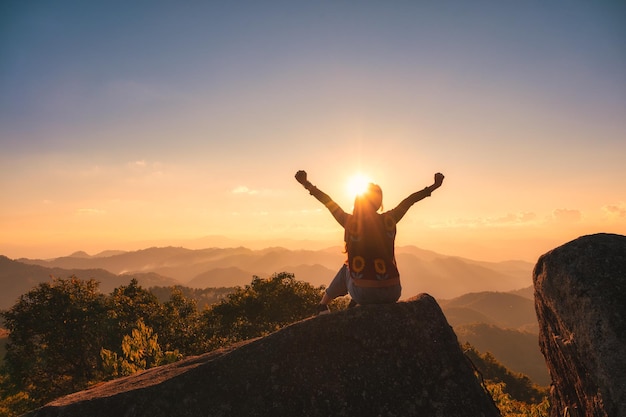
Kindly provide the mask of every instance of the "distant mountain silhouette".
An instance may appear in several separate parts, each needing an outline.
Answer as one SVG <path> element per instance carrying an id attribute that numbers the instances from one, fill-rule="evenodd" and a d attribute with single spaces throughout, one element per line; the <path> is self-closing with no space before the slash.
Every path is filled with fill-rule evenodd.
<path id="1" fill-rule="evenodd" d="M 115 288 L 129 283 L 132 278 L 136 278 L 144 287 L 159 286 L 168 286 L 177 284 L 175 280 L 150 272 L 117 275 L 103 269 L 93 268 L 74 268 L 48 267 L 35 264 L 28 264 L 10 259 L 0 255 L 0 309 L 10 308 L 18 300 L 19 296 L 26 293 L 34 287 L 43 282 L 50 281 L 52 276 L 59 278 L 68 278 L 74 275 L 83 280 L 94 279 L 100 283 L 100 289 L 105 293 L 109 293 Z M 84 260 L 84 258 L 74 258 L 72 259 Z"/>
<path id="2" fill-rule="evenodd" d="M 81 252 L 51 260 L 11 260 L 0 255 L 0 308 L 10 308 L 20 295 L 52 276 L 67 278 L 73 274 L 82 279 L 93 278 L 100 282 L 100 289 L 107 294 L 120 285 L 127 285 L 131 278 L 137 278 L 143 287 L 183 285 L 192 288 L 204 288 L 242 286 L 250 283 L 254 275 L 264 277 L 283 271 L 295 273 L 296 279 L 327 286 L 346 256 L 339 247 L 315 251 L 293 250 L 277 247 L 255 250 L 242 247 L 234 248 L 214 248 L 194 250 L 171 247 L 164 247 L 128 252 L 111 251 L 92 256 Z M 499 332 L 508 331 L 526 341 L 518 343 L 534 355 L 539 353 L 536 334 L 538 329 L 530 287 L 532 264 L 516 261 L 492 263 L 447 256 L 410 246 L 397 249 L 403 284 L 403 300 L 423 292 L 429 292 L 438 300 L 448 321 L 458 333 L 482 351 L 490 351 L 503 363 L 515 371 L 525 373 L 541 384 L 545 381 L 541 372 L 535 372 L 536 367 L 546 369 L 542 360 L 537 364 L 530 360 L 521 366 L 506 361 L 515 354 L 500 352 Z"/>
<path id="3" fill-rule="evenodd" d="M 512 294 L 518 295 L 531 300 L 534 300 L 534 288 L 531 284 L 531 286 L 517 290 L 511 291 L 509 292 Z"/>
<path id="4" fill-rule="evenodd" d="M 504 329 L 493 325 L 482 323 L 476 323 L 457 326 L 452 326 L 460 343 L 468 342 L 480 352 L 489 352 L 506 367 L 512 371 L 524 374 L 539 385 L 546 386 L 550 385 L 550 379 L 547 366 L 539 347 L 538 334 L 509 329 Z"/>
<path id="5" fill-rule="evenodd" d="M 70 257 L 77 258 L 90 258 L 91 256 L 85 252 L 83 251 L 78 251 L 71 254 Z"/>
<path id="6" fill-rule="evenodd" d="M 97 258 L 114 256 L 115 255 L 119 255 L 124 253 L 127 251 L 115 250 L 106 250 L 104 251 L 92 256 L 93 257 Z"/>
<path id="7" fill-rule="evenodd" d="M 200 274 L 186 284 L 185 286 L 192 288 L 207 288 L 216 287 L 214 288 L 232 286 L 232 282 L 250 281 L 251 277 L 250 273 L 239 268 L 235 267 L 229 267 L 225 268 L 215 268 Z"/>
<path id="8" fill-rule="evenodd" d="M 527 375 L 536 383 L 544 386 L 550 383 L 547 368 L 538 343 L 538 334 L 539 328 L 533 300 L 520 295 L 529 292 L 525 289 L 506 293 L 502 292 L 487 292 L 469 293 L 450 300 L 438 300 L 447 320 L 453 327 L 461 343 L 468 342 L 482 352 L 490 352 L 503 364 L 513 371 Z"/>
<path id="9" fill-rule="evenodd" d="M 277 272 L 290 272 L 295 274 L 297 279 L 309 282 L 314 285 L 327 285 L 346 258 L 341 247 L 334 247 L 321 250 L 293 250 L 277 247 L 255 250 L 242 247 L 232 248 L 213 248 L 192 250 L 180 247 L 156 247 L 130 252 L 111 252 L 110 257 L 103 254 L 88 256 L 81 252 L 77 255 L 48 260 L 19 259 L 23 263 L 51 268 L 78 269 L 103 269 L 117 275 L 121 274 L 150 272 L 175 279 L 178 284 L 193 286 L 205 285 L 212 286 L 240 286 L 248 284 L 254 276 L 266 277 Z M 396 248 L 397 260 L 402 277 L 403 299 L 425 292 L 439 299 L 452 298 L 468 292 L 487 291 L 508 291 L 528 287 L 532 280 L 532 264 L 519 261 L 495 262 L 483 262 L 443 255 L 411 246 Z M 233 273 L 230 281 L 226 275 L 228 270 Z"/>
<path id="10" fill-rule="evenodd" d="M 477 323 L 493 324 L 503 328 L 508 328 L 532 332 L 538 335 L 538 325 L 533 300 L 511 293 L 489 292 L 479 292 L 477 293 L 468 293 L 454 299 L 438 301 L 444 311 L 449 322 L 453 326 Z"/>
<path id="11" fill-rule="evenodd" d="M 423 291 L 439 298 L 448 298 L 455 297 L 468 292 L 486 291 L 509 291 L 525 287 L 530 284 L 532 271 L 532 263 L 506 262 L 495 263 L 475 261 L 458 257 L 440 256 L 433 258 L 424 258 L 410 252 L 398 250 L 396 258 L 401 275 L 404 295 L 411 296 Z"/>

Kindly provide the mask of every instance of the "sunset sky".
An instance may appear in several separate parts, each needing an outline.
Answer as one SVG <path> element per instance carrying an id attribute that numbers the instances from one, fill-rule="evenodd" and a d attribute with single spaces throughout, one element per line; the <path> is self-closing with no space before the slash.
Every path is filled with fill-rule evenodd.
<path id="1" fill-rule="evenodd" d="M 482 260 L 521 259 L 533 262 L 544 252 L 581 235 L 600 232 L 626 234 L 626 3 L 618 1 L 248 1 L 164 2 L 6 1 L 0 8 L 0 254 L 12 257 L 59 257 L 81 249 L 93 254 L 109 249 L 128 250 L 167 245 L 199 247 L 241 244 L 254 248 L 275 245 L 298 248 L 342 245 L 343 232 L 327 211 L 294 180 L 296 170 L 307 170 L 310 180 L 350 212 L 353 198 L 346 187 L 350 178 L 359 172 L 383 187 L 385 208 L 391 209 L 407 195 L 432 183 L 435 171 L 446 174 L 444 185 L 429 198 L 416 204 L 399 225 L 397 243 Z M 223 236 L 233 240 L 198 239 L 209 236 Z"/>

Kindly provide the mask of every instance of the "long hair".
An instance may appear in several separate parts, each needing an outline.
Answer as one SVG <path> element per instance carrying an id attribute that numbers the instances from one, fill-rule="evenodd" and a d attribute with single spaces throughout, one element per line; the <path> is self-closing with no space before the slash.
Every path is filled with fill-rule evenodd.
<path id="1" fill-rule="evenodd" d="M 356 196 L 352 215 L 346 227 L 346 237 L 351 236 L 354 238 L 358 236 L 363 237 L 370 234 L 377 229 L 376 225 L 379 216 L 378 211 L 382 206 L 382 190 L 377 184 L 369 183 L 365 191 Z M 349 249 L 346 244 L 346 251 Z"/>
<path id="2" fill-rule="evenodd" d="M 382 199 L 383 195 L 381 187 L 378 185 L 373 183 L 369 183 L 365 191 L 356 196 L 355 198 L 353 214 L 357 215 L 372 211 L 376 212 L 382 209 Z"/>
<path id="3" fill-rule="evenodd" d="M 394 255 L 388 255 L 389 250 L 387 233 L 384 215 L 378 212 L 382 209 L 382 191 L 380 186 L 370 183 L 365 191 L 356 197 L 354 207 L 353 213 L 346 225 L 345 251 L 349 256 L 357 254 L 368 259 L 381 258 L 386 259 Z"/>

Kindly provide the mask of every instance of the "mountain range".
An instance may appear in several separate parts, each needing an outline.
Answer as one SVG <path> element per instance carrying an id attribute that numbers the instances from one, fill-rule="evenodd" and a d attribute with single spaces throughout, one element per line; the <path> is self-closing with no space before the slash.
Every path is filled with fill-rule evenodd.
<path id="1" fill-rule="evenodd" d="M 453 328 L 460 343 L 468 342 L 481 352 L 489 352 L 510 370 L 527 375 L 536 383 L 543 386 L 550 385 L 550 380 L 545 361 L 539 349 L 538 338 L 539 328 L 533 298 L 533 286 L 513 292 L 484 292 L 468 293 L 449 300 L 437 300 L 448 322 Z"/>
<path id="2" fill-rule="evenodd" d="M 103 291 L 108 291 L 131 277 L 137 278 L 144 287 L 159 285 L 183 285 L 195 288 L 240 286 L 249 284 L 253 276 L 266 277 L 278 272 L 292 272 L 297 279 L 316 285 L 328 285 L 346 258 L 340 247 L 334 247 L 318 250 L 291 250 L 279 247 L 254 250 L 243 247 L 227 248 L 189 249 L 181 247 L 154 247 L 136 251 L 107 251 L 91 256 L 83 252 L 77 252 L 68 256 L 45 260 L 24 258 L 11 261 L 6 257 L 0 264 L 0 283 L 3 296 L 11 286 L 20 291 L 10 291 L 13 297 L 22 293 L 51 275 L 63 278 L 73 274 L 82 279 L 94 278 L 100 281 Z M 486 291 L 510 291 L 528 287 L 532 282 L 532 264 L 524 261 L 485 262 L 444 255 L 412 246 L 405 246 L 396 248 L 396 257 L 402 280 L 404 299 L 426 292 L 438 299 L 453 298 L 469 292 Z M 0 309 L 6 305 L 6 301 L 0 298 Z M 6 280 L 12 281 L 7 287 Z"/>
<path id="3" fill-rule="evenodd" d="M 108 251 L 93 255 L 81 252 L 53 259 L 23 259 L 13 260 L 0 255 L 0 309 L 10 308 L 20 296 L 41 282 L 49 280 L 51 276 L 65 278 L 72 276 L 100 281 L 100 290 L 107 293 L 135 278 L 146 288 L 180 285 L 195 288 L 210 288 L 243 286 L 250 283 L 254 276 L 265 277 L 277 272 L 292 272 L 297 279 L 316 285 L 328 285 L 346 257 L 339 246 L 318 250 L 291 250 L 279 247 L 254 250 L 243 247 L 227 248 L 189 249 L 178 247 L 155 247 L 136 251 Z M 444 255 L 412 246 L 396 248 L 396 257 L 402 277 L 404 300 L 422 293 L 428 293 L 437 299 L 448 321 L 453 327 L 461 343 L 468 342 L 482 351 L 490 351 L 509 369 L 529 375 L 533 381 L 544 385 L 550 382 L 537 343 L 537 320 L 535 315 L 532 288 L 532 264 L 523 261 L 485 262 Z"/>

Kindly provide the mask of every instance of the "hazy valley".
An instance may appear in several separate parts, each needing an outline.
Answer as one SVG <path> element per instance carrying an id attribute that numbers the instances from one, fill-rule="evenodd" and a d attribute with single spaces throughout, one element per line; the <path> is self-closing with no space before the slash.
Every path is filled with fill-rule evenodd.
<path id="1" fill-rule="evenodd" d="M 328 285 L 345 258 L 341 248 L 336 247 L 320 250 L 290 250 L 278 247 L 256 250 L 244 248 L 215 248 L 192 250 L 179 247 L 157 247 L 131 252 L 108 251 L 92 256 L 80 251 L 69 256 L 46 260 L 20 259 L 14 261 L 4 258 L 0 262 L 0 278 L 2 282 L 0 308 L 6 308 L 17 296 L 51 275 L 62 277 L 74 274 L 84 279 L 93 278 L 100 281 L 102 290 L 107 292 L 134 276 L 144 287 L 175 285 L 182 285 L 195 288 L 240 286 L 249 283 L 253 276 L 266 277 L 276 272 L 293 272 L 297 279 L 316 285 Z M 513 291 L 531 286 L 532 263 L 520 261 L 496 262 L 484 262 L 444 255 L 410 246 L 396 248 L 396 257 L 402 277 L 404 299 L 426 292 L 438 299 L 450 299 L 469 292 L 488 291 Z"/>
<path id="2" fill-rule="evenodd" d="M 291 272 L 298 279 L 316 285 L 327 285 L 345 258 L 340 247 L 318 250 L 290 250 L 278 247 L 256 250 L 241 247 L 233 248 L 213 248 L 193 250 L 177 247 L 155 247 L 132 252 L 108 251 L 94 255 L 78 252 L 69 256 L 46 260 L 30 259 L 11 260 L 0 256 L 0 309 L 10 308 L 19 296 L 52 276 L 64 278 L 74 275 L 82 279 L 94 279 L 100 282 L 100 288 L 105 294 L 135 278 L 146 288 L 180 285 L 192 288 L 209 288 L 243 286 L 250 283 L 254 276 L 267 277 L 276 272 Z M 489 263 L 445 255 L 409 246 L 397 248 L 397 259 L 403 281 L 403 299 L 408 299 L 420 293 L 428 293 L 438 300 L 449 322 L 454 328 L 461 343 L 468 341 L 481 351 L 489 351 L 511 370 L 528 375 L 534 381 L 544 386 L 549 383 L 545 366 L 537 344 L 537 324 L 532 297 L 531 278 L 532 264 L 520 261 Z"/>

